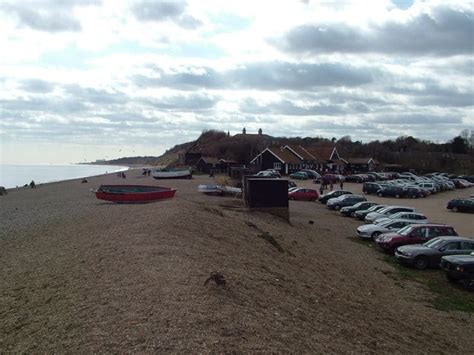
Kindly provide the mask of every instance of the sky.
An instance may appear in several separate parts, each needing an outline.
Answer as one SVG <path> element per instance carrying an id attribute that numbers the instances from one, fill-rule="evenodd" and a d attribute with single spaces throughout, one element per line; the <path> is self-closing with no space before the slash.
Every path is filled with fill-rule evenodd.
<path id="1" fill-rule="evenodd" d="M 52 0 L 13 1 L 1 0 L 0 8 L 0 164 L 69 163 L 143 155 L 157 156 L 175 145 L 196 139 L 204 130 L 215 129 L 237 134 L 245 127 L 248 133 L 256 133 L 260 127 L 268 135 L 337 138 L 348 135 L 355 141 L 387 140 L 406 135 L 441 143 L 448 141 L 465 129 L 474 129 L 474 1 L 423 1 L 395 0 L 353 1 L 241 0 L 237 1 L 205 0 L 186 1 Z"/>

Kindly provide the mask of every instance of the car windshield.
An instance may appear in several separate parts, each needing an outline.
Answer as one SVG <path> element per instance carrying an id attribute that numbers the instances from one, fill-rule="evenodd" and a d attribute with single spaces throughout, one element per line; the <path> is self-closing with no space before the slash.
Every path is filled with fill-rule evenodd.
<path id="1" fill-rule="evenodd" d="M 424 246 L 429 247 L 435 249 L 436 249 L 440 247 L 444 244 L 444 240 L 440 238 L 435 238 L 423 244 Z"/>
<path id="2" fill-rule="evenodd" d="M 399 230 L 398 234 L 402 235 L 403 236 L 407 236 L 413 229 L 413 227 L 412 227 L 408 225 L 409 226 L 406 226 Z"/>
<path id="3" fill-rule="evenodd" d="M 389 219 L 380 221 L 377 223 L 377 221 L 374 222 L 374 224 L 376 224 L 381 227 L 386 227 L 394 223 L 395 223 L 395 222 Z"/>
<path id="4" fill-rule="evenodd" d="M 403 216 L 401 212 L 396 212 L 398 213 L 391 214 L 390 217 L 392 219 L 399 218 L 403 218 Z"/>
<path id="5" fill-rule="evenodd" d="M 381 209 L 378 211 L 380 214 L 384 214 L 391 209 L 390 205 L 389 207 L 385 207 Z"/>

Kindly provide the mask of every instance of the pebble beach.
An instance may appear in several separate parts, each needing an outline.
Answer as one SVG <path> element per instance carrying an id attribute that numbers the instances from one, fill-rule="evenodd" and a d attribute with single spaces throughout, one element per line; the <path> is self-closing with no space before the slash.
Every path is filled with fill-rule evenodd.
<path id="1" fill-rule="evenodd" d="M 81 183 L 81 179 L 40 185 L 35 189 L 22 188 L 9 190 L 8 195 L 0 196 L 0 351 L 7 353 L 171 352 L 204 353 L 238 352 L 355 353 L 440 353 L 465 354 L 474 352 L 474 314 L 469 312 L 439 310 L 432 306 L 431 300 L 436 297 L 429 289 L 416 282 L 395 279 L 393 266 L 384 261 L 384 255 L 368 245 L 352 241 L 356 228 L 361 223 L 349 218 L 344 218 L 315 202 L 290 201 L 290 222 L 269 214 L 245 210 L 240 199 L 202 195 L 196 190 L 199 184 L 213 182 L 208 176 L 197 176 L 191 180 L 171 180 L 159 181 L 141 175 L 141 169 L 127 171 L 127 179 L 120 179 L 114 174 L 88 178 L 88 183 Z M 148 204 L 114 204 L 99 200 L 89 191 L 101 185 L 118 183 L 164 186 L 178 188 L 175 198 Z M 473 193 L 471 188 L 469 192 L 457 190 L 418 200 L 398 200 L 397 204 L 414 205 L 436 222 L 452 223 L 460 235 L 474 237 L 472 214 L 451 213 L 446 210 L 444 201 L 459 195 Z M 204 282 L 213 271 L 225 276 L 226 287 Z M 361 185 L 346 184 L 346 188 L 360 191 Z M 429 275 L 441 272 L 429 269 Z M 453 287 L 453 292 L 463 292 Z"/>

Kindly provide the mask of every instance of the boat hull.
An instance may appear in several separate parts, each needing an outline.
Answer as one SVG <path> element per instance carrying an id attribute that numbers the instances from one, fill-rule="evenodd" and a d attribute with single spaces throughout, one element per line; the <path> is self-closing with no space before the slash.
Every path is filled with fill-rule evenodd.
<path id="1" fill-rule="evenodd" d="M 176 190 L 171 188 L 139 185 L 102 185 L 95 193 L 97 199 L 118 203 L 147 203 L 175 197 Z"/>
<path id="2" fill-rule="evenodd" d="M 180 170 L 176 171 L 152 171 L 151 176 L 155 179 L 159 180 L 166 179 L 191 179 L 192 177 L 192 172 L 188 170 Z"/>

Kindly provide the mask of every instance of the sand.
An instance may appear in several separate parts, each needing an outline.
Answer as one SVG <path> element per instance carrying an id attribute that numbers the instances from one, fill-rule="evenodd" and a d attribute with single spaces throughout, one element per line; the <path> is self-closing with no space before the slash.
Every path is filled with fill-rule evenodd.
<path id="1" fill-rule="evenodd" d="M 79 180 L 43 185 L 35 189 L 10 190 L 8 195 L 0 197 L 0 347 L 3 352 L 235 352 L 430 353 L 472 353 L 474 349 L 474 314 L 455 311 L 438 311 L 428 301 L 435 296 L 417 282 L 394 282 L 392 266 L 383 261 L 383 254 L 365 245 L 350 240 L 360 222 L 340 216 L 319 203 L 290 201 L 291 224 L 270 214 L 247 212 L 237 199 L 208 196 L 197 193 L 197 186 L 212 180 L 201 175 L 192 180 L 156 181 L 135 171 L 122 180 L 113 175 L 89 178 L 89 184 L 81 184 Z M 143 205 L 122 205 L 98 201 L 89 190 L 101 183 L 139 183 L 175 187 L 179 190 L 174 199 Z M 460 234 L 473 236 L 472 215 L 446 212 L 445 201 L 454 196 L 472 194 L 472 190 L 448 192 L 419 200 L 382 199 L 382 201 L 415 206 L 434 220 L 452 224 Z M 203 284 L 213 270 L 221 272 L 226 279 L 227 287 Z M 347 188 L 360 191 L 362 185 L 346 184 Z M 272 238 L 280 245 L 281 251 L 268 241 Z"/>

